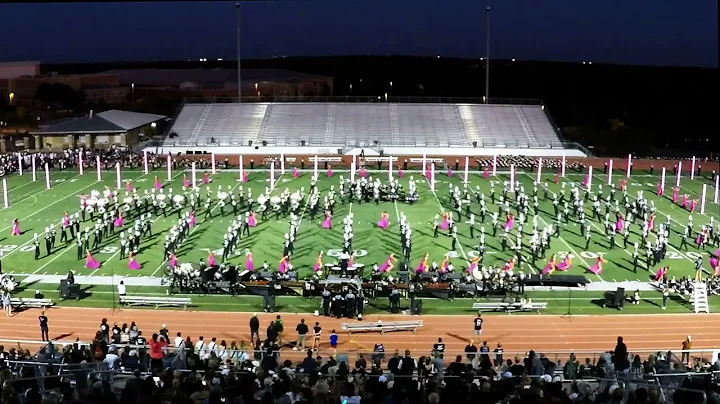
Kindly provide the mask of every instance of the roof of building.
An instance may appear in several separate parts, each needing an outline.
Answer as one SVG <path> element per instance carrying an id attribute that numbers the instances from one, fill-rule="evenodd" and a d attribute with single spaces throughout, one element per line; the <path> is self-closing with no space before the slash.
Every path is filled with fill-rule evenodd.
<path id="1" fill-rule="evenodd" d="M 113 109 L 96 114 L 102 118 L 126 130 L 129 130 L 143 126 L 166 118 L 165 116 L 160 115 L 119 110 Z"/>
<path id="2" fill-rule="evenodd" d="M 232 83 L 237 83 L 237 70 L 233 69 L 118 69 L 104 72 L 104 73 L 118 75 L 122 83 L 129 84 L 133 83 L 139 86 L 178 86 L 184 82 L 192 82 L 200 85 Z M 258 68 L 241 69 L 242 82 L 248 82 L 279 81 L 286 82 L 294 80 L 329 79 L 329 76 L 309 74 L 282 69 L 270 68 L 266 69 Z"/>
<path id="3" fill-rule="evenodd" d="M 118 110 L 109 110 L 98 114 L 66 119 L 52 123 L 30 133 L 35 134 L 75 134 L 110 133 L 122 133 L 160 120 L 166 118 L 165 116 L 152 114 L 140 113 Z"/>

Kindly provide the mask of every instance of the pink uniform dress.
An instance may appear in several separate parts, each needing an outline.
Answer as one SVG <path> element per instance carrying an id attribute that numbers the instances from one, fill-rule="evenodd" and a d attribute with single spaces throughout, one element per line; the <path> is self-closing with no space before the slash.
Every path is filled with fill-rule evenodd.
<path id="1" fill-rule="evenodd" d="M 205 184 L 209 184 L 209 177 L 207 172 L 206 171 L 203 175 L 202 183 Z"/>
<path id="2" fill-rule="evenodd" d="M 100 267 L 100 266 L 99 262 L 95 260 L 91 253 L 88 250 L 86 257 L 86 262 L 85 266 L 86 268 L 94 270 Z"/>
<path id="3" fill-rule="evenodd" d="M 381 219 L 377 224 L 379 228 L 385 229 L 387 228 L 389 223 L 388 220 L 388 215 L 387 213 L 383 213 L 381 217 Z"/>
<path id="4" fill-rule="evenodd" d="M 121 213 L 115 220 L 114 222 L 114 226 L 117 227 L 122 227 L 124 223 L 124 221 Z"/>
<path id="5" fill-rule="evenodd" d="M 332 172 L 331 168 L 328 168 L 326 172 L 327 177 L 332 177 L 333 175 L 333 170 Z"/>
<path id="6" fill-rule="evenodd" d="M 243 172 L 242 178 L 242 182 L 247 183 L 248 181 L 248 176 L 247 172 Z"/>
<path id="7" fill-rule="evenodd" d="M 128 265 L 128 269 L 133 270 L 138 270 L 142 268 L 142 266 L 136 260 L 132 254 L 129 255 Z"/>
<path id="8" fill-rule="evenodd" d="M 195 214 L 193 211 L 190 215 L 188 222 L 190 228 L 194 227 L 196 223 L 196 219 Z"/>
<path id="9" fill-rule="evenodd" d="M 603 264 L 605 261 L 602 257 L 598 257 L 598 258 L 595 264 L 589 268 L 589 271 L 596 275 L 600 275 L 602 272 L 603 268 Z"/>
<path id="10" fill-rule="evenodd" d="M 487 167 L 486 167 L 483 172 L 483 177 L 484 179 L 488 179 L 489 177 L 489 171 Z"/>
<path id="11" fill-rule="evenodd" d="M 331 227 L 331 215 L 328 213 L 326 213 L 325 218 L 322 224 L 322 227 L 326 229 L 330 229 Z"/>
<path id="12" fill-rule="evenodd" d="M 427 254 L 415 269 L 416 274 L 419 274 L 425 272 L 427 269 Z"/>
<path id="13" fill-rule="evenodd" d="M 443 230 L 448 230 L 449 226 L 449 220 L 448 215 L 447 213 L 443 213 L 443 219 L 441 223 L 440 228 Z"/>
<path id="14" fill-rule="evenodd" d="M 323 269 L 323 264 L 322 259 L 323 255 L 321 252 L 316 259 L 316 262 L 313 268 L 314 271 L 317 272 Z"/>
<path id="15" fill-rule="evenodd" d="M 246 270 L 250 271 L 254 271 L 253 256 L 251 252 L 247 252 L 246 255 Z"/>
<path id="16" fill-rule="evenodd" d="M 475 259 L 473 259 L 467 269 L 467 273 L 470 274 L 472 274 L 474 270 L 475 270 L 478 268 L 478 264 L 479 260 Z"/>
<path id="17" fill-rule="evenodd" d="M 173 254 L 171 254 L 169 262 L 171 268 L 175 268 L 177 265 L 177 259 L 175 255 Z"/>
<path id="18" fill-rule="evenodd" d="M 251 227 L 256 227 L 257 223 L 256 215 L 253 211 L 248 218 L 248 225 Z"/>
<path id="19" fill-rule="evenodd" d="M 393 268 L 393 266 L 394 256 L 392 255 L 388 257 L 388 259 L 379 267 L 379 271 L 385 273 L 383 272 L 387 272 Z"/>
<path id="20" fill-rule="evenodd" d="M 505 225 L 503 229 L 507 232 L 513 231 L 512 230 L 514 226 L 514 219 L 513 215 L 509 214 Z"/>
<path id="21" fill-rule="evenodd" d="M 285 274 L 283 273 L 287 272 L 288 262 L 288 258 L 286 255 L 280 262 L 278 268 L 278 270 L 279 272 Z"/>
<path id="22" fill-rule="evenodd" d="M 556 267 L 558 270 L 562 271 L 566 271 L 570 269 L 572 265 L 569 256 L 566 255 Z"/>
<path id="23" fill-rule="evenodd" d="M 156 175 L 154 182 L 154 188 L 157 189 L 161 189 L 162 187 L 162 185 L 157 176 Z"/>
<path id="24" fill-rule="evenodd" d="M 360 175 L 362 178 L 366 178 L 367 174 L 367 172 L 365 168 L 363 166 L 360 170 Z"/>
<path id="25" fill-rule="evenodd" d="M 403 176 L 404 174 L 402 169 L 398 169 L 398 176 L 399 178 L 403 178 Z"/>
<path id="26" fill-rule="evenodd" d="M 300 175 L 300 171 L 296 168 L 298 167 L 294 167 L 293 170 L 293 174 L 292 172 L 293 178 L 298 178 Z"/>
<path id="27" fill-rule="evenodd" d="M 452 169 L 448 169 L 447 174 L 448 177 L 452 177 L 453 173 Z"/>
<path id="28" fill-rule="evenodd" d="M 188 176 L 184 176 L 183 181 L 183 186 L 187 188 L 189 188 L 191 186 L 190 182 L 187 177 Z"/>
<path id="29" fill-rule="evenodd" d="M 19 220 L 15 219 L 13 222 L 11 236 L 21 235 L 22 233 L 19 226 Z"/>
<path id="30" fill-rule="evenodd" d="M 207 265 L 210 267 L 212 267 L 216 265 L 216 261 L 214 255 L 211 253 L 210 252 L 207 258 Z"/>
<path id="31" fill-rule="evenodd" d="M 551 274 L 555 271 L 556 267 L 555 261 L 555 257 L 553 256 L 542 270 L 542 274 L 546 275 L 550 275 Z"/>
<path id="32" fill-rule="evenodd" d="M 126 192 L 132 192 L 133 190 L 132 184 L 129 182 L 127 182 L 125 188 Z"/>

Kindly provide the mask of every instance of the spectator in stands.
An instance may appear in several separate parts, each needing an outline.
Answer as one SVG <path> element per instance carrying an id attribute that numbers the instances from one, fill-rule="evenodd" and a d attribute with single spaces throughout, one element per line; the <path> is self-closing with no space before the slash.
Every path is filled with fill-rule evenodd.
<path id="1" fill-rule="evenodd" d="M 119 368 L 120 358 L 117 354 L 117 349 L 114 347 L 110 347 L 107 354 L 103 362 L 107 365 L 108 369 L 117 369 Z"/>
<path id="2" fill-rule="evenodd" d="M 102 331 L 98 330 L 93 341 L 91 345 L 91 349 L 93 356 L 96 361 L 103 361 L 108 351 L 108 345 L 105 340 Z"/>
<path id="3" fill-rule="evenodd" d="M 627 347 L 623 341 L 623 337 L 618 336 L 617 340 L 617 344 L 614 351 L 613 362 L 616 371 L 621 372 L 627 370 L 630 366 Z"/>
<path id="4" fill-rule="evenodd" d="M 164 355 L 163 348 L 168 345 L 164 337 L 154 333 L 149 343 L 150 347 L 151 369 L 155 372 L 164 369 L 163 362 Z"/>
<path id="5" fill-rule="evenodd" d="M 473 340 L 469 340 L 468 344 L 465 348 L 464 351 L 469 362 L 471 362 L 471 363 L 476 359 L 478 351 L 478 347 L 475 345 Z"/>
<path id="6" fill-rule="evenodd" d="M 110 332 L 110 328 L 108 324 L 107 323 L 108 320 L 105 318 L 103 318 L 99 327 L 101 334 L 102 338 L 105 342 L 106 344 L 110 342 L 110 337 L 109 339 Z"/>

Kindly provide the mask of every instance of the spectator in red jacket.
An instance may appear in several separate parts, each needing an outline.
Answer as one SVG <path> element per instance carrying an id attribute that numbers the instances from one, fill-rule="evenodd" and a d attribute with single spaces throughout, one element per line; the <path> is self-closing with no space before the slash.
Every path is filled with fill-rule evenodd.
<path id="1" fill-rule="evenodd" d="M 164 337 L 160 336 L 156 333 L 154 333 L 150 342 L 149 343 L 150 348 L 149 353 L 151 360 L 151 370 L 161 370 L 163 367 L 163 359 L 164 355 L 163 348 L 168 344 Z"/>

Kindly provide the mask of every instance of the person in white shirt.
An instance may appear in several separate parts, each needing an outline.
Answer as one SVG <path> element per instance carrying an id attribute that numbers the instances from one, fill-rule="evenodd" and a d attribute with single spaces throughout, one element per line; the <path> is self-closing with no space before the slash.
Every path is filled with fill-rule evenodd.
<path id="1" fill-rule="evenodd" d="M 213 353 L 217 355 L 217 346 L 216 339 L 217 338 L 213 337 L 208 345 L 208 352 L 206 353 L 206 357 L 201 356 L 202 359 L 209 359 L 211 355 Z"/>
<path id="2" fill-rule="evenodd" d="M 116 348 L 114 347 L 110 347 L 106 356 L 105 357 L 104 361 L 107 365 L 108 369 L 117 369 L 120 359 L 119 357 L 116 353 Z"/>
<path id="3" fill-rule="evenodd" d="M 122 297 L 126 296 L 126 285 L 125 287 L 124 281 L 121 280 L 117 286 L 118 295 L 122 298 Z"/>
<path id="4" fill-rule="evenodd" d="M 201 335 L 195 345 L 195 349 L 198 356 L 202 359 L 204 359 L 206 352 L 206 345 L 204 341 L 202 336 Z"/>
<path id="5" fill-rule="evenodd" d="M 183 348 L 184 346 L 184 340 L 181 335 L 181 332 L 177 332 L 176 336 L 174 340 L 174 344 L 175 348 L 179 350 Z"/>

